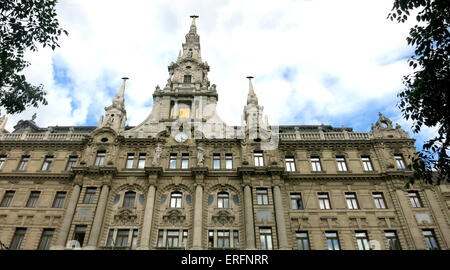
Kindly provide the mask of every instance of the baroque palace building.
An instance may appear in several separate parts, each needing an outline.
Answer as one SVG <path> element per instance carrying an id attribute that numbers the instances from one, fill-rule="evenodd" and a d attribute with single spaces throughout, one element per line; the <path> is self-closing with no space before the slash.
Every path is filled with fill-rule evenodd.
<path id="1" fill-rule="evenodd" d="M 317 125 L 275 126 L 269 124 L 257 97 L 250 76 L 247 104 L 243 110 L 241 126 L 227 126 L 217 114 L 218 91 L 208 80 L 209 64 L 201 58 L 200 41 L 195 22 L 196 16 L 192 16 L 193 20 L 177 60 L 168 66 L 169 78 L 164 88 L 156 87 L 153 96 L 153 109 L 145 121 L 134 127 L 126 126 L 126 109 L 124 104 L 125 78 L 119 91 L 96 126 L 54 126 L 43 128 L 36 125 L 34 119 L 18 121 L 11 133 L 5 130 L 6 117 L 0 118 L 0 239 L 2 248 L 17 249 L 309 249 L 317 250 L 332 249 L 354 250 L 363 249 L 450 249 L 450 189 L 448 185 L 433 186 L 417 183 L 410 189 L 403 188 L 409 175 L 410 156 L 415 153 L 414 142 L 398 124 L 394 128 L 392 122 L 381 114 L 370 132 L 354 132 L 352 128 Z"/>

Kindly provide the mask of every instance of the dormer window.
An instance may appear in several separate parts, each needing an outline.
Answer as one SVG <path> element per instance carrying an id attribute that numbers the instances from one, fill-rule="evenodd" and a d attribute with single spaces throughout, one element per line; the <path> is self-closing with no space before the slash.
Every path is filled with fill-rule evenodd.
<path id="1" fill-rule="evenodd" d="M 190 75 L 184 75 L 184 83 L 191 83 L 192 76 Z"/>

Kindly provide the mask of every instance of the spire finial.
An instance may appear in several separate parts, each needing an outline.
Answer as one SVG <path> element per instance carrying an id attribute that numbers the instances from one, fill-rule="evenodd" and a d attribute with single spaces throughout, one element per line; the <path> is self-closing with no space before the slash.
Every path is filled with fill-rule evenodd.
<path id="1" fill-rule="evenodd" d="M 200 17 L 196 15 L 192 15 L 190 16 L 192 19 L 192 24 L 191 22 L 190 32 L 196 32 L 196 18 Z"/>
<path id="2" fill-rule="evenodd" d="M 125 77 L 120 78 L 123 80 L 123 81 L 122 85 L 119 91 L 116 96 L 118 98 L 123 98 L 124 96 L 125 86 L 126 82 L 129 78 L 125 76 Z"/>
<path id="3" fill-rule="evenodd" d="M 248 95 L 247 104 L 258 104 L 258 99 L 254 91 L 252 83 L 253 76 L 248 76 L 245 78 L 249 79 L 249 91 Z"/>

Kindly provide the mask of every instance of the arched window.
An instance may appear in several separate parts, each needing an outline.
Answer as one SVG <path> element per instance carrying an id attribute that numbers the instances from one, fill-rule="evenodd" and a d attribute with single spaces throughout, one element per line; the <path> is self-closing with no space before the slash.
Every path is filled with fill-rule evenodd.
<path id="1" fill-rule="evenodd" d="M 226 192 L 219 192 L 218 195 L 218 208 L 229 208 L 229 194 Z"/>
<path id="2" fill-rule="evenodd" d="M 172 192 L 171 195 L 170 207 L 173 208 L 181 208 L 182 204 L 182 193 L 180 192 Z"/>
<path id="3" fill-rule="evenodd" d="M 129 191 L 125 193 L 123 204 L 123 207 L 128 207 L 133 208 L 135 205 L 136 192 L 130 191 Z"/>

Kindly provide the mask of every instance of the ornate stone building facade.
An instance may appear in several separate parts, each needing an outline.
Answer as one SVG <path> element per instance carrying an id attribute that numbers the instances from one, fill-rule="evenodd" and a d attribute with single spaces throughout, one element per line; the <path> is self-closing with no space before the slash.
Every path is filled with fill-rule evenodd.
<path id="1" fill-rule="evenodd" d="M 220 119 L 215 109 L 218 98 L 217 87 L 208 80 L 209 64 L 203 61 L 194 17 L 176 63 L 169 64 L 169 78 L 164 88 L 156 87 L 153 96 L 154 105 L 148 118 L 136 127 L 126 126 L 126 109 L 124 104 L 125 78 L 120 89 L 97 126 L 38 127 L 33 120 L 20 120 L 11 133 L 4 130 L 6 118 L 0 118 L 0 239 L 3 248 L 20 249 L 256 249 L 450 249 L 449 211 L 450 191 L 448 185 L 434 186 L 419 183 L 409 190 L 403 188 L 409 173 L 409 156 L 415 152 L 414 142 L 400 126 L 393 127 L 391 121 L 382 115 L 370 132 L 355 132 L 350 128 L 321 125 L 270 126 L 263 113 L 250 78 L 247 104 L 244 109 L 241 126 L 229 126 Z"/>

